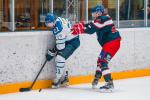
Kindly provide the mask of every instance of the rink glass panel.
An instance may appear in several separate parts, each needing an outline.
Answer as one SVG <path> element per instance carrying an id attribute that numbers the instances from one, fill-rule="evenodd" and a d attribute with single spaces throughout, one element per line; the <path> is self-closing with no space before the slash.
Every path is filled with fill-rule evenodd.
<path id="1" fill-rule="evenodd" d="M 54 0 L 53 3 L 53 10 L 56 15 L 67 19 L 73 24 L 80 21 L 80 20 L 84 20 L 83 15 L 85 11 L 84 0 Z"/>
<path id="2" fill-rule="evenodd" d="M 98 4 L 103 4 L 106 9 L 106 10 L 112 18 L 115 24 L 118 28 L 144 27 L 149 26 L 150 26 L 150 0 L 0 0 L 0 32 L 9 31 L 40 30 L 47 30 L 46 25 L 45 27 L 44 21 L 45 17 L 48 12 L 53 12 L 58 16 L 63 17 L 69 19 L 72 23 L 73 24 L 82 20 L 83 21 L 90 21 L 92 20 L 91 11 L 92 7 L 93 7 Z M 15 1 L 13 6 L 12 1 Z M 14 6 L 14 10 L 12 9 L 13 7 Z M 88 2 L 88 7 L 87 5 Z M 14 19 L 13 17 L 14 14 Z"/>
<path id="3" fill-rule="evenodd" d="M 0 32 L 9 31 L 11 31 L 11 23 L 12 25 L 10 18 L 10 8 L 8 4 L 10 4 L 9 0 L 0 0 Z"/>
<path id="4" fill-rule="evenodd" d="M 147 10 L 148 14 L 147 12 L 148 23 L 148 26 L 150 26 L 150 0 L 148 0 Z"/>
<path id="5" fill-rule="evenodd" d="M 120 0 L 119 6 L 120 10 L 119 14 L 120 16 L 119 15 L 120 21 L 120 27 L 128 28 L 129 27 L 144 27 L 144 0 Z"/>
<path id="6" fill-rule="evenodd" d="M 47 13 L 51 11 L 51 0 L 15 0 L 15 22 L 16 30 L 42 30 L 46 29 L 45 25 L 44 21 L 45 23 L 45 17 Z"/>

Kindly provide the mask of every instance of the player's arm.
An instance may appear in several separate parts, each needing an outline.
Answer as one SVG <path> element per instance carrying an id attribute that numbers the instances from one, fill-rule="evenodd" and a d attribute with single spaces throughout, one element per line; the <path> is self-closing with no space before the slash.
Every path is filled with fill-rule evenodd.
<path id="1" fill-rule="evenodd" d="M 97 27 L 96 29 L 91 21 L 90 23 L 88 23 L 84 25 L 85 27 L 85 28 L 84 32 L 88 34 L 92 34 L 96 32 L 97 31 Z"/>
<path id="2" fill-rule="evenodd" d="M 55 28 L 53 32 L 56 38 L 56 46 L 57 50 L 63 50 L 65 48 L 66 34 L 62 32 L 63 28 L 61 21 L 57 20 L 59 21 L 56 21 L 55 26 Z"/>
<path id="3" fill-rule="evenodd" d="M 97 28 L 94 27 L 93 23 L 89 22 L 91 23 L 84 24 L 83 22 L 79 22 L 81 23 L 78 23 L 74 25 L 73 25 L 72 29 L 72 33 L 73 35 L 84 34 L 92 34 L 97 31 Z"/>

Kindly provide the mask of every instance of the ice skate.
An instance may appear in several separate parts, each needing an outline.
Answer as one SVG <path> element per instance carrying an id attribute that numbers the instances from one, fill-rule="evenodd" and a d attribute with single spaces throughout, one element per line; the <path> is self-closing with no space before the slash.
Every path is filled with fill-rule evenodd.
<path id="1" fill-rule="evenodd" d="M 61 81 L 60 87 L 65 87 L 69 86 L 69 81 L 68 77 L 65 77 L 64 80 Z"/>
<path id="2" fill-rule="evenodd" d="M 101 77 L 101 72 L 97 71 L 95 75 L 95 77 L 92 83 L 92 88 L 95 89 L 98 84 L 99 80 Z"/>
<path id="3" fill-rule="evenodd" d="M 69 86 L 69 80 L 68 75 L 68 71 L 66 71 L 66 73 L 64 77 L 61 81 L 60 87 L 61 85 L 61 87 L 65 87 Z"/>
<path id="4" fill-rule="evenodd" d="M 58 80 L 55 79 L 52 83 L 52 89 L 56 89 L 60 87 L 61 82 L 60 79 Z"/>
<path id="5" fill-rule="evenodd" d="M 106 84 L 98 89 L 100 89 L 100 92 L 105 93 L 109 93 L 113 92 L 114 88 L 113 81 L 108 81 L 110 82 L 106 82 Z"/>
<path id="6" fill-rule="evenodd" d="M 55 89 L 62 87 L 66 87 L 69 86 L 69 80 L 68 75 L 68 71 L 66 71 L 65 76 L 61 77 L 61 79 L 55 79 L 53 83 L 52 84 L 52 88 Z"/>
<path id="7" fill-rule="evenodd" d="M 99 80 L 100 79 L 95 77 L 92 83 L 92 89 L 95 89 L 99 81 Z"/>

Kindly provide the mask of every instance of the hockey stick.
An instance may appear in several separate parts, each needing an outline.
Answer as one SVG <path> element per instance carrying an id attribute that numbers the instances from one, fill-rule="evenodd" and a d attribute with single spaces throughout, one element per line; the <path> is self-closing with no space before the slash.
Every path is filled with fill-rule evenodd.
<path id="1" fill-rule="evenodd" d="M 53 49 L 49 51 L 50 50 L 47 50 L 51 53 L 46 55 L 46 59 L 40 70 L 37 75 L 30 87 L 24 88 L 20 88 L 19 91 L 22 92 L 30 91 L 34 85 L 37 79 L 44 67 L 47 62 L 47 61 L 51 61 L 53 58 L 56 51 L 54 47 Z M 47 55 L 51 56 L 47 58 Z M 53 51 L 52 52 L 52 50 L 53 50 Z"/>
<path id="2" fill-rule="evenodd" d="M 22 92 L 26 92 L 31 90 L 35 83 L 37 79 L 44 67 L 47 62 L 47 60 L 45 60 L 45 61 L 37 75 L 30 87 L 24 88 L 20 88 L 19 91 Z"/>

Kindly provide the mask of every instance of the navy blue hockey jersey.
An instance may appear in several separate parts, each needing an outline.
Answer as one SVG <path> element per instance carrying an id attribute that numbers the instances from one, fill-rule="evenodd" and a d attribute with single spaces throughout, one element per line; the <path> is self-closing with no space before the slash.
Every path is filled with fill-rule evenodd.
<path id="1" fill-rule="evenodd" d="M 99 16 L 98 18 L 91 22 L 87 24 L 85 24 L 85 33 L 90 34 L 92 34 L 96 32 L 97 36 L 97 39 L 100 45 L 102 46 L 106 43 L 113 40 L 120 38 L 121 38 L 120 34 L 119 33 L 116 29 L 111 17 L 108 15 L 101 15 L 103 16 Z"/>

